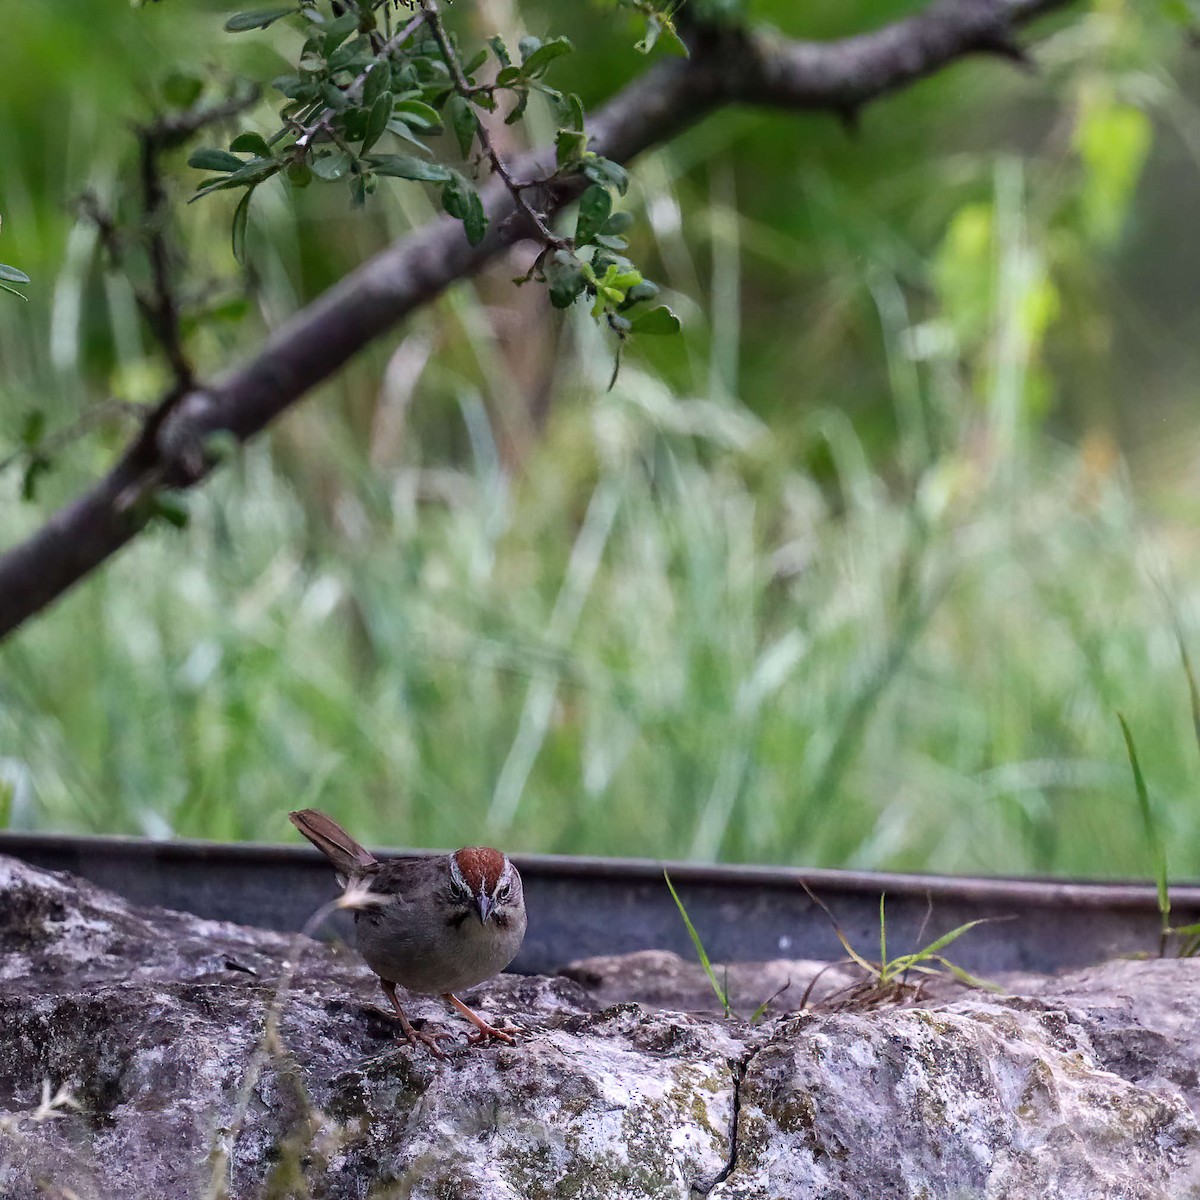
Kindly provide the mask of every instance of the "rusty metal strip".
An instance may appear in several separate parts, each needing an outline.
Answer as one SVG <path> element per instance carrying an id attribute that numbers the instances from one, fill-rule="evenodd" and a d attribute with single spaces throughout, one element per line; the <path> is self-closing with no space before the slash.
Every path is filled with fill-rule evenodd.
<path id="1" fill-rule="evenodd" d="M 976 928 L 954 945 L 951 956 L 961 967 L 979 973 L 1021 970 L 1052 972 L 1122 955 L 1157 952 L 1159 924 L 1154 887 L 1149 884 L 974 878 L 761 867 L 659 863 L 643 860 L 518 855 L 530 913 L 529 933 L 516 969 L 544 973 L 578 958 L 649 948 L 669 949 L 689 957 L 695 953 L 661 876 L 665 864 L 714 961 L 842 958 L 843 952 L 829 921 L 803 889 L 804 882 L 830 906 L 847 938 L 868 957 L 878 947 L 880 894 L 886 892 L 889 952 L 903 953 L 965 922 L 982 918 L 1008 918 Z M 331 871 L 317 853 L 305 847 L 17 833 L 0 833 L 0 851 L 48 869 L 69 871 L 136 901 L 276 930 L 297 930 L 336 890 Z M 1200 886 L 1172 888 L 1173 918 L 1177 924 L 1200 921 Z"/>

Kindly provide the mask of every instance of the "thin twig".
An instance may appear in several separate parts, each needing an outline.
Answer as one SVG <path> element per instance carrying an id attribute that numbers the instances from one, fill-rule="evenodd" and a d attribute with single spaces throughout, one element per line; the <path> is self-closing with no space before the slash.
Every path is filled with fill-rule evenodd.
<path id="1" fill-rule="evenodd" d="M 176 382 L 176 390 L 182 395 L 193 386 L 194 369 L 184 347 L 180 320 L 181 308 L 172 276 L 172 255 L 167 232 L 170 217 L 167 196 L 159 166 L 160 141 L 156 137 L 153 128 L 140 129 L 140 178 L 142 193 L 143 219 L 147 234 L 147 252 L 153 284 L 152 299 L 145 309 L 151 327 L 171 366 Z"/>
<path id="2" fill-rule="evenodd" d="M 231 95 L 226 100 L 205 104 L 196 104 L 178 113 L 159 114 L 150 125 L 139 128 L 138 132 L 153 138 L 159 151 L 176 148 L 202 129 L 217 122 L 237 116 L 255 104 L 262 95 L 257 85 L 250 85 Z"/>
<path id="3" fill-rule="evenodd" d="M 377 68 L 379 61 L 388 57 L 410 39 L 420 26 L 425 22 L 426 15 L 423 11 L 410 19 L 405 26 L 385 42 L 376 52 L 376 61 L 362 71 L 345 89 L 343 93 L 350 101 L 358 98 L 371 71 Z M 324 108 L 311 124 L 301 127 L 302 131 L 293 146 L 302 148 L 307 147 L 321 128 L 328 128 L 328 123 L 337 112 L 332 108 Z"/>
<path id="4" fill-rule="evenodd" d="M 474 113 L 479 142 L 495 173 L 501 180 L 511 195 L 517 207 L 528 219 L 545 245 L 558 249 L 568 247 L 570 243 L 553 232 L 542 215 L 523 194 L 530 184 L 516 182 L 495 147 L 485 122 Z M 436 0 L 420 0 L 430 30 L 438 44 L 445 62 L 454 80 L 456 92 L 469 102 L 470 96 L 480 90 L 471 86 L 464 73 L 461 64 L 444 27 Z"/>

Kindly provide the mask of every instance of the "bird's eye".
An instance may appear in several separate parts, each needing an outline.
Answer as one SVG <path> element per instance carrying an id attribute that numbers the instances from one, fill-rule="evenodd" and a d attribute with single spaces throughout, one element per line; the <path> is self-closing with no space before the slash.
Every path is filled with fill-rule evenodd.
<path id="1" fill-rule="evenodd" d="M 497 888 L 494 897 L 496 901 L 501 902 L 507 900 L 511 894 L 511 885 L 504 884 Z"/>

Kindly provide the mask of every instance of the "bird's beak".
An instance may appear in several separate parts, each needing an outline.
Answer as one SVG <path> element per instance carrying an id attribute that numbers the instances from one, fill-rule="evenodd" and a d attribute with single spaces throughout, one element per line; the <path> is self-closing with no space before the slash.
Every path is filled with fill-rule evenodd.
<path id="1" fill-rule="evenodd" d="M 481 924 L 486 924 L 491 913 L 494 907 L 492 899 L 486 893 L 481 891 L 476 898 L 476 908 Z"/>

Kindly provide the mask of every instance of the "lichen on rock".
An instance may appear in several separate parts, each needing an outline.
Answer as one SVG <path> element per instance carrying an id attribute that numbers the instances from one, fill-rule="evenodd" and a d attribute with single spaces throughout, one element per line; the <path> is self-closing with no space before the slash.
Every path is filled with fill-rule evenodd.
<path id="1" fill-rule="evenodd" d="M 516 1019 L 529 1033 L 518 1047 L 457 1048 L 444 1063 L 399 1043 L 370 973 L 351 952 L 311 941 L 132 905 L 81 881 L 0 858 L 0 1195 L 9 1200 L 72 1194 L 84 1200 L 289 1198 L 443 1200 L 877 1200 L 996 1198 L 1163 1200 L 1199 1195 L 1200 964 L 1193 960 L 1112 963 L 1060 979 L 1010 980 L 1013 996 L 962 993 L 917 1007 L 773 1015 L 757 1024 L 704 1012 L 704 980 L 676 957 L 652 954 L 576 965 L 559 978 L 500 977 L 468 997 L 489 1015 Z M 740 996 L 763 998 L 780 978 L 812 976 L 817 964 L 737 965 Z M 452 1025 L 439 1001 L 412 999 L 413 1017 Z"/>

